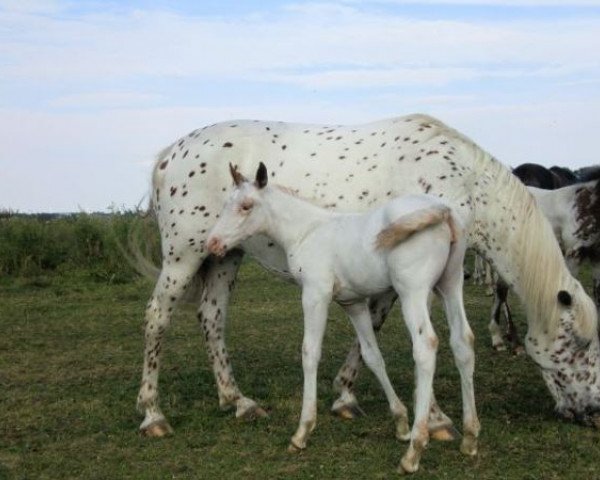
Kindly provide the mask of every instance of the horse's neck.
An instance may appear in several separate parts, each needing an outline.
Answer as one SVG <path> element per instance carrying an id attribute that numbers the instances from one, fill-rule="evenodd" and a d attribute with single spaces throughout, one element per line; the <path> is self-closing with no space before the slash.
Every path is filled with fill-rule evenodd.
<path id="1" fill-rule="evenodd" d="M 282 190 L 276 186 L 269 188 L 266 197 L 266 205 L 268 209 L 269 219 L 266 233 L 284 248 L 287 252 L 300 242 L 312 231 L 317 227 L 338 215 L 321 208 Z"/>
<path id="2" fill-rule="evenodd" d="M 558 319 L 556 295 L 560 289 L 570 289 L 575 281 L 569 273 L 550 225 L 538 207 L 534 199 L 516 177 L 492 164 L 476 182 L 472 192 L 474 207 L 473 222 L 469 233 L 473 244 L 490 260 L 501 277 L 512 287 L 527 306 L 529 329 L 535 337 L 545 334 L 551 337 L 556 330 Z"/>

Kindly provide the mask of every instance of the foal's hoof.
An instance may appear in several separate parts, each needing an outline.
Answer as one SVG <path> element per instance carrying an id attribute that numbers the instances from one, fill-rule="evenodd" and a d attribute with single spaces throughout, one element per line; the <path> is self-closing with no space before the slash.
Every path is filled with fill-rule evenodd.
<path id="1" fill-rule="evenodd" d="M 460 449 L 461 453 L 465 454 L 465 455 L 473 457 L 477 454 L 478 446 L 477 438 L 471 435 L 467 435 L 463 437 Z"/>
<path id="2" fill-rule="evenodd" d="M 458 431 L 452 424 L 448 426 L 443 426 L 430 431 L 430 438 L 437 441 L 451 441 L 455 440 L 460 437 L 460 433 Z"/>
<path id="3" fill-rule="evenodd" d="M 366 415 L 365 413 L 357 403 L 347 404 L 332 407 L 332 413 L 337 416 L 343 419 L 349 420 Z"/>
<path id="4" fill-rule="evenodd" d="M 301 452 L 306 449 L 306 445 L 302 446 L 298 445 L 293 441 L 295 440 L 291 440 L 289 445 L 288 446 L 287 450 L 288 452 L 293 454 L 297 454 Z"/>
<path id="5" fill-rule="evenodd" d="M 503 352 L 507 350 L 506 345 L 503 343 L 499 343 L 497 344 L 493 344 L 492 347 L 494 351 L 499 352 Z"/>
<path id="6" fill-rule="evenodd" d="M 173 434 L 174 431 L 167 421 L 163 419 L 164 420 L 159 420 L 147 426 L 140 429 L 140 434 L 145 437 L 160 438 L 169 435 Z"/>
<path id="7" fill-rule="evenodd" d="M 242 412 L 238 415 L 236 415 L 237 418 L 243 420 L 248 421 L 252 421 L 260 418 L 264 418 L 268 417 L 268 413 L 264 409 L 257 405 L 247 409 Z"/>
<path id="8" fill-rule="evenodd" d="M 414 465 L 409 465 L 407 461 L 406 463 L 403 459 L 397 468 L 397 473 L 401 475 L 406 475 L 414 473 L 418 470 L 418 464 Z"/>

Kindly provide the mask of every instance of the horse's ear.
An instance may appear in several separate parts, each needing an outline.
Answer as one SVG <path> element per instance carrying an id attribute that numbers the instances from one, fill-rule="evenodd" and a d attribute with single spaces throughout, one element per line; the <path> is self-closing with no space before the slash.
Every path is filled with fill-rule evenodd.
<path id="1" fill-rule="evenodd" d="M 570 293 L 564 290 L 560 290 L 562 291 L 559 291 L 557 297 L 560 304 L 566 307 L 568 307 L 572 305 L 572 297 Z"/>
<path id="2" fill-rule="evenodd" d="M 247 181 L 247 179 L 237 170 L 237 166 L 233 166 L 230 162 L 229 165 L 230 169 L 230 173 L 233 179 L 235 185 L 238 186 L 245 181 Z"/>
<path id="3" fill-rule="evenodd" d="M 268 180 L 268 175 L 266 167 L 263 162 L 260 162 L 259 166 L 257 170 L 255 182 L 257 187 L 260 189 L 264 188 L 267 184 Z"/>

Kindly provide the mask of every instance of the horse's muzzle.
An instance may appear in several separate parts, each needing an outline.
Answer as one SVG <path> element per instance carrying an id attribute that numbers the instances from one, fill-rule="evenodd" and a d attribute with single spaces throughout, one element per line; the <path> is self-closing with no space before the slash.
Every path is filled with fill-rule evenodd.
<path id="1" fill-rule="evenodd" d="M 595 428 L 600 430 L 600 408 L 589 408 L 582 412 L 577 412 L 570 410 L 564 412 L 560 412 L 559 415 L 565 420 L 574 422 L 587 427 Z"/>

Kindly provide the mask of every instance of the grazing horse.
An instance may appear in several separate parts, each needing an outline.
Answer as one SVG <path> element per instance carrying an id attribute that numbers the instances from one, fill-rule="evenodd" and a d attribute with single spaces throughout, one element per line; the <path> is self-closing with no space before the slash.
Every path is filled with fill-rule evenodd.
<path id="1" fill-rule="evenodd" d="M 584 167 L 576 171 L 577 178 L 579 183 L 582 183 L 594 180 L 600 178 L 600 165 L 591 165 L 593 166 Z"/>
<path id="2" fill-rule="evenodd" d="M 577 275 L 581 264 L 587 261 L 592 265 L 593 285 L 593 295 L 596 305 L 600 310 L 600 170 L 596 175 L 598 179 L 582 183 L 572 185 L 555 190 L 546 190 L 533 187 L 528 187 L 542 211 L 549 221 L 564 253 L 568 267 L 573 275 Z M 489 327 L 492 337 L 492 344 L 497 351 L 505 348 L 499 323 L 501 310 L 503 311 L 506 322 L 507 338 L 512 345 L 518 347 L 519 341 L 507 301 L 508 288 L 499 280 L 496 287 L 496 294 Z"/>
<path id="3" fill-rule="evenodd" d="M 235 408 L 237 417 L 265 414 L 255 402 L 242 394 L 234 378 L 224 339 L 228 300 L 244 253 L 249 253 L 268 269 L 289 278 L 291 273 L 283 252 L 268 236 L 253 236 L 222 258 L 216 258 L 206 250 L 206 239 L 233 186 L 225 165 L 230 162 L 244 171 L 254 171 L 262 159 L 268 166 L 271 178 L 322 207 L 342 211 L 364 211 L 400 194 L 427 193 L 445 199 L 465 229 L 468 243 L 486 257 L 523 300 L 528 312 L 527 352 L 537 364 L 561 414 L 570 417 L 576 414 L 591 417 L 600 407 L 600 351 L 596 308 L 578 281 L 570 275 L 550 225 L 524 187 L 506 168 L 466 137 L 432 117 L 417 114 L 354 126 L 329 126 L 257 121 L 228 121 L 193 131 L 159 153 L 152 176 L 152 202 L 160 231 L 163 261 L 161 272 L 146 309 L 144 361 L 137 406 L 145 416 L 140 428 L 142 433 L 157 437 L 172 431 L 159 405 L 158 382 L 163 338 L 177 304 L 192 285 L 199 301 L 198 317 L 216 379 L 220 406 Z M 334 405 L 338 412 L 352 414 L 358 403 L 352 389 L 361 362 L 360 347 L 356 341 L 334 383 L 341 393 Z M 395 298 L 395 293 L 372 297 L 370 306 L 375 328 L 380 327 Z"/>
<path id="4" fill-rule="evenodd" d="M 514 168 L 512 173 L 520 179 L 525 185 L 545 189 L 554 189 L 569 185 L 578 181 L 577 177 L 573 172 L 566 168 L 562 167 L 554 166 L 549 169 L 539 164 L 525 163 Z"/>
<path id="5" fill-rule="evenodd" d="M 464 434 L 461 451 L 475 456 L 480 425 L 475 408 L 473 381 L 474 356 L 472 332 L 467 322 L 462 299 L 463 265 L 466 242 L 448 206 L 436 197 L 421 195 L 399 197 L 363 214 L 332 212 L 301 199 L 282 187 L 268 185 L 268 171 L 261 161 L 254 182 L 248 181 L 230 165 L 230 171 L 236 185 L 208 236 L 207 249 L 219 258 L 253 235 L 264 234 L 274 240 L 284 250 L 291 277 L 301 286 L 304 318 L 304 335 L 302 347 L 304 378 L 303 404 L 299 427 L 291 440 L 290 448 L 294 451 L 306 448 L 307 438 L 316 425 L 317 371 L 330 302 L 335 301 L 344 309 L 355 328 L 365 362 L 378 378 L 387 396 L 392 414 L 397 422 L 397 437 L 411 441 L 398 469 L 403 472 L 416 472 L 420 458 L 429 438 L 428 425 L 438 340 L 429 317 L 428 295 L 434 288 L 443 300 L 451 334 L 451 342 L 462 385 Z M 407 410 L 392 388 L 376 339 L 368 306 L 368 298 L 393 289 L 400 296 L 405 322 L 411 335 L 416 369 L 415 412 L 413 427 L 409 433 Z"/>
<path id="6" fill-rule="evenodd" d="M 555 180 L 555 188 L 561 188 L 565 186 L 571 185 L 579 182 L 580 180 L 574 172 L 567 168 L 563 167 L 555 166 L 548 168 L 553 175 Z"/>

